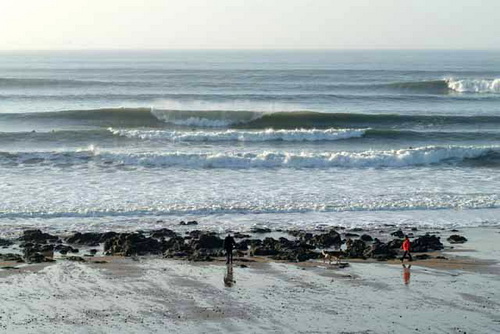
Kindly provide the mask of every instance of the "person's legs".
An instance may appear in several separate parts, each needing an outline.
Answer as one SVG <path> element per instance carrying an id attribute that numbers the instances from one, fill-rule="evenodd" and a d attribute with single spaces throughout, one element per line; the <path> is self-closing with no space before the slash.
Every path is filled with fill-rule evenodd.
<path id="1" fill-rule="evenodd" d="M 405 259 L 407 255 L 409 255 L 408 251 L 404 251 L 402 258 L 401 256 L 401 261 L 405 261 L 403 260 Z"/>
<path id="2" fill-rule="evenodd" d="M 229 250 L 229 256 L 231 265 L 233 262 L 233 254 L 232 250 Z"/>
<path id="3" fill-rule="evenodd" d="M 229 264 L 230 262 L 230 257 L 232 252 L 230 250 L 226 249 L 226 264 Z"/>
<path id="4" fill-rule="evenodd" d="M 409 261 L 413 261 L 412 258 L 412 256 L 409 251 L 407 252 L 409 259 Z"/>

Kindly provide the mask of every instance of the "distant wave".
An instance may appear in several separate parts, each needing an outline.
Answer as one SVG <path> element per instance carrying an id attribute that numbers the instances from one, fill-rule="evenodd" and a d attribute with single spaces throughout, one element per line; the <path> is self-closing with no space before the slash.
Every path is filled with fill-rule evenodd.
<path id="1" fill-rule="evenodd" d="M 100 86 L 117 86 L 128 85 L 128 82 L 107 81 L 97 80 L 87 80 L 65 79 L 43 78 L 24 78 L 4 77 L 0 77 L 0 88 L 45 88 L 43 87 L 52 88 L 75 88 L 79 87 Z"/>
<path id="2" fill-rule="evenodd" d="M 281 141 L 331 141 L 361 137 L 365 134 L 365 130 L 361 129 L 328 129 L 324 130 L 312 129 L 277 130 L 269 129 L 258 131 L 233 130 L 215 131 L 182 131 L 160 130 L 140 130 L 118 129 L 109 128 L 110 132 L 116 135 L 124 136 L 130 138 L 134 138 L 154 140 L 188 141 L 201 142 L 235 141 L 248 142 Z"/>
<path id="3" fill-rule="evenodd" d="M 261 130 L 243 129 L 215 129 L 195 128 L 191 129 L 139 128 L 110 128 L 105 129 L 87 130 L 75 130 L 8 132 L 0 132 L 0 144 L 11 143 L 55 143 L 67 145 L 87 145 L 94 143 L 106 145 L 106 143 L 114 143 L 118 140 L 126 142 L 138 140 L 182 142 L 238 142 L 253 143 L 279 141 L 294 143 L 306 142 L 325 143 L 338 140 L 357 140 L 364 139 L 372 141 L 376 140 L 385 141 L 390 140 L 401 141 L 424 141 L 429 142 L 435 140 L 476 142 L 481 141 L 500 141 L 500 130 L 442 131 L 416 131 L 401 129 L 373 129 L 369 128 L 361 129 L 344 128 L 314 129 L 265 129 Z"/>
<path id="4" fill-rule="evenodd" d="M 360 128 L 387 128 L 392 129 L 417 127 L 422 128 L 435 128 L 447 125 L 475 127 L 500 125 L 500 116 L 472 116 L 373 114 L 349 113 L 327 113 L 307 111 L 283 111 L 269 112 L 230 110 L 164 110 L 148 108 L 109 108 L 107 109 L 78 110 L 38 113 L 0 114 L 0 122 L 17 121 L 33 124 L 39 122 L 52 124 L 89 125 L 106 128 L 129 127 L 167 127 L 168 125 L 190 127 L 225 127 L 253 129 L 297 129 Z"/>
<path id="5" fill-rule="evenodd" d="M 470 93 L 500 93 L 500 79 L 456 79 L 451 78 L 445 80 L 448 87 L 450 89 L 457 92 Z"/>
<path id="6" fill-rule="evenodd" d="M 458 78 L 452 77 L 418 81 L 406 81 L 385 83 L 380 81 L 350 82 L 313 81 L 303 82 L 308 76 L 293 76 L 284 81 L 264 81 L 258 84 L 239 79 L 235 76 L 224 80 L 230 80 L 233 88 L 232 93 L 217 91 L 205 94 L 197 94 L 189 92 L 181 94 L 173 92 L 160 94 L 152 92 L 132 95 L 122 94 L 109 94 L 103 95 L 93 93 L 71 95 L 58 94 L 52 95 L 40 94 L 40 91 L 32 91 L 24 95 L 3 94 L 3 98 L 20 98 L 24 97 L 35 98 L 63 99 L 68 98 L 84 98 L 91 99 L 105 96 L 109 99 L 123 99 L 129 97 L 141 99 L 164 97 L 181 97 L 212 96 L 218 99 L 233 98 L 237 96 L 251 98 L 268 97 L 313 97 L 362 98 L 366 96 L 357 94 L 350 95 L 346 92 L 370 92 L 391 91 L 411 93 L 446 94 L 450 92 L 473 93 L 500 93 L 500 78 Z M 15 77 L 0 77 L 0 88 L 7 89 L 41 89 L 48 88 L 53 89 L 101 87 L 120 87 L 153 88 L 163 85 L 169 86 L 168 82 L 159 81 L 157 76 L 144 80 L 138 80 L 131 78 L 120 80 L 95 80 L 27 77 L 23 78 Z M 221 87 L 220 83 L 213 83 L 210 79 L 200 80 L 199 74 L 189 72 L 184 75 L 192 75 L 199 87 L 210 88 Z M 270 88 L 285 87 L 289 93 L 284 93 L 283 89 L 269 91 Z M 174 78 L 180 74 L 175 73 Z M 385 96 L 386 99 L 392 96 Z"/>
<path id="7" fill-rule="evenodd" d="M 170 152 L 159 154 L 134 154 L 102 152 L 93 148 L 81 151 L 57 152 L 0 152 L 0 164 L 12 166 L 25 165 L 37 165 L 60 166 L 94 164 L 100 166 L 130 166 L 155 168 L 164 167 L 244 169 L 249 168 L 327 168 L 338 167 L 343 168 L 394 167 L 422 166 L 440 164 L 454 164 L 470 161 L 471 163 L 498 166 L 500 162 L 500 147 L 447 146 L 449 147 L 428 146 L 424 147 L 396 150 L 355 152 L 301 153 L 265 152 L 259 154 L 253 153 L 190 153 Z"/>

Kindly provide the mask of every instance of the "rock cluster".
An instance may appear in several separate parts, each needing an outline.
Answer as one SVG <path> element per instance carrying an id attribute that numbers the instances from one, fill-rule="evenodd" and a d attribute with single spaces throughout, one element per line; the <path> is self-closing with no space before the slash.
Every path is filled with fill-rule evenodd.
<path id="1" fill-rule="evenodd" d="M 13 254 L 1 255 L 1 259 L 25 260 L 27 263 L 51 261 L 55 251 L 77 261 L 83 258 L 72 255 L 81 252 L 75 245 L 92 247 L 103 245 L 104 254 L 128 256 L 153 254 L 171 258 L 182 258 L 194 261 L 210 261 L 214 258 L 224 256 L 223 240 L 217 233 L 194 230 L 181 235 L 167 228 L 163 228 L 148 232 L 140 231 L 129 233 L 118 233 L 114 232 L 96 233 L 76 233 L 63 239 L 38 230 L 26 230 L 19 239 L 24 252 L 22 258 Z M 320 250 L 329 248 L 340 249 L 341 245 L 346 244 L 344 255 L 348 258 L 359 258 L 364 259 L 371 258 L 383 261 L 395 258 L 401 246 L 403 233 L 400 229 L 390 234 L 397 237 L 385 243 L 365 233 L 353 239 L 353 234 L 343 233 L 344 237 L 334 229 L 313 232 L 297 230 L 286 231 L 293 239 L 282 237 L 276 239 L 271 237 L 259 238 L 252 238 L 250 234 L 235 233 L 236 243 L 236 250 L 239 255 L 268 256 L 276 260 L 300 262 L 321 257 Z M 412 240 L 412 252 L 426 252 L 443 249 L 443 245 L 438 236 L 427 234 Z M 256 235 L 272 232 L 269 228 L 256 227 L 251 230 Z M 447 241 L 454 242 L 466 242 L 466 238 L 453 234 Z M 0 239 L 0 245 L 10 245 L 12 241 Z M 97 249 L 91 249 L 85 256 L 91 256 L 97 253 Z"/>

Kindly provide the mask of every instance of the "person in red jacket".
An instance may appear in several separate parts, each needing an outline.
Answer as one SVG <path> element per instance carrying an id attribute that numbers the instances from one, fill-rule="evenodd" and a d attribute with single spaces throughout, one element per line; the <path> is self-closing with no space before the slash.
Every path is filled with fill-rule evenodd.
<path id="1" fill-rule="evenodd" d="M 407 255 L 410 261 L 412 261 L 412 257 L 410 253 L 411 247 L 411 243 L 407 235 L 405 235 L 405 238 L 403 242 L 401 247 L 404 252 L 402 258 L 401 257 L 401 261 L 402 263 Z"/>

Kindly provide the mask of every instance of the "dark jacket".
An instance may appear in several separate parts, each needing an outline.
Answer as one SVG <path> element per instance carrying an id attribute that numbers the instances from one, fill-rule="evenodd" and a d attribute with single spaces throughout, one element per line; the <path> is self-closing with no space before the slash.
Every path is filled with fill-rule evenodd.
<path id="1" fill-rule="evenodd" d="M 236 245 L 234 238 L 230 236 L 226 236 L 225 240 L 224 238 L 224 244 L 223 242 L 224 249 L 228 250 L 232 250 Z"/>

